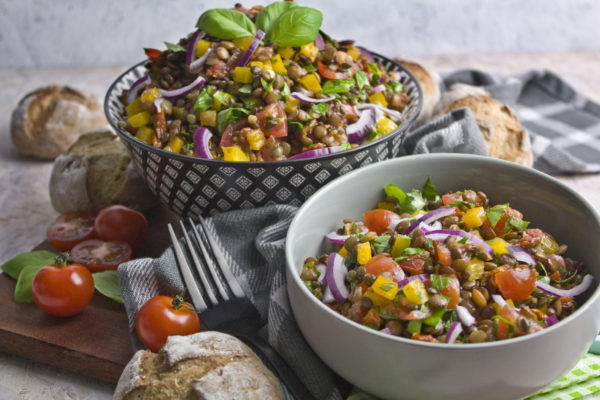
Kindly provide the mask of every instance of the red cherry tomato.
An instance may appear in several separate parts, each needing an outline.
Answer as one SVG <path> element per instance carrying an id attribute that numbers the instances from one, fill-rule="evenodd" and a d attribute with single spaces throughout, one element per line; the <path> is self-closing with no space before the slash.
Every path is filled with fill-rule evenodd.
<path id="1" fill-rule="evenodd" d="M 112 205 L 101 210 L 96 218 L 94 226 L 97 238 L 107 241 L 123 241 L 129 243 L 132 249 L 137 249 L 143 242 L 147 234 L 148 228 L 148 223 L 145 217 L 139 212 L 127 207 L 120 205 Z"/>
<path id="2" fill-rule="evenodd" d="M 258 123 L 262 131 L 268 136 L 272 136 L 276 138 L 287 136 L 287 123 L 285 110 L 282 102 L 278 101 L 267 106 L 257 113 Z"/>
<path id="3" fill-rule="evenodd" d="M 91 239 L 77 244 L 71 251 L 71 256 L 76 262 L 85 266 L 93 273 L 108 270 L 114 270 L 122 263 L 131 259 L 132 250 L 128 243 L 120 241 L 105 242 L 97 239 Z"/>
<path id="4" fill-rule="evenodd" d="M 162 53 L 160 50 L 152 48 L 144 48 L 144 51 L 146 55 L 149 59 L 154 59 L 158 58 L 161 54 Z"/>
<path id="5" fill-rule="evenodd" d="M 382 209 L 376 209 L 365 212 L 363 215 L 364 221 L 366 226 L 370 231 L 374 231 L 379 235 L 387 231 L 391 223 L 396 221 L 400 219 L 399 215 L 391 211 Z"/>
<path id="6" fill-rule="evenodd" d="M 426 261 L 424 258 L 418 255 L 412 255 L 405 259 L 398 262 L 399 265 L 403 270 L 411 275 L 416 275 L 423 274 Z"/>
<path id="7" fill-rule="evenodd" d="M 449 300 L 447 307 L 447 309 L 454 309 L 458 305 L 460 298 L 460 283 L 457 277 L 450 275 L 446 275 L 450 280 L 448 286 L 443 289 L 440 294 L 448 298 Z"/>
<path id="8" fill-rule="evenodd" d="M 396 261 L 391 258 L 387 256 L 382 254 L 378 254 L 372 258 L 364 265 L 366 272 L 373 275 L 378 276 L 385 272 L 391 273 L 391 279 L 396 282 L 397 282 L 405 278 L 404 271 L 400 267 Z"/>
<path id="9" fill-rule="evenodd" d="M 63 317 L 70 316 L 80 313 L 89 303 L 93 297 L 94 289 L 94 283 L 91 272 L 83 266 L 76 264 L 64 265 L 64 262 L 59 262 L 55 265 L 48 265 L 39 270 L 33 279 L 31 288 L 34 301 L 39 308 L 50 315 Z"/>
<path id="10" fill-rule="evenodd" d="M 521 301 L 527 299 L 531 294 L 535 288 L 536 280 L 536 275 L 534 271 L 527 267 L 518 267 L 511 269 L 507 269 L 497 273 L 494 278 L 497 285 L 504 298 L 512 299 L 514 301 Z"/>
<path id="11" fill-rule="evenodd" d="M 330 69 L 320 61 L 318 61 L 317 64 L 318 70 L 320 74 L 324 77 L 328 79 L 348 79 L 348 73 L 346 72 L 339 72 L 333 71 Z"/>
<path id="12" fill-rule="evenodd" d="M 180 295 L 174 298 L 166 296 L 156 296 L 147 301 L 141 308 L 138 313 L 136 319 L 136 331 L 139 338 L 148 348 L 154 352 L 158 352 L 165 344 L 168 336 L 177 335 L 189 335 L 200 331 L 200 320 L 192 306 L 184 302 Z"/>
<path id="13" fill-rule="evenodd" d="M 55 222 L 47 231 L 47 240 L 52 246 L 61 251 L 67 251 L 77 244 L 92 237 L 94 233 L 94 221 L 95 217 L 93 213 L 85 211 L 77 211 L 60 215 Z"/>
<path id="14" fill-rule="evenodd" d="M 461 196 L 458 194 L 454 193 L 450 193 L 448 194 L 444 194 L 442 197 L 442 201 L 444 205 L 444 206 L 448 206 L 452 203 L 461 199 Z"/>

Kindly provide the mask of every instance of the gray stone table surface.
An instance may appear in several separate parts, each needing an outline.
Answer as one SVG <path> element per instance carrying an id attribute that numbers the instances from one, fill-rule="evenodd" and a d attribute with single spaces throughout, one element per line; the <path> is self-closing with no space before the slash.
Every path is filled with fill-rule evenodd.
<path id="1" fill-rule="evenodd" d="M 10 115 L 20 98 L 33 89 L 50 84 L 67 84 L 98 96 L 102 98 L 111 81 L 126 68 L 123 67 L 102 68 L 11 71 L 0 71 L 0 263 L 21 252 L 29 250 L 44 239 L 46 230 L 58 214 L 51 207 L 48 192 L 48 182 L 52 164 L 23 157 L 16 152 L 10 139 L 9 129 Z M 600 102 L 600 52 L 495 55 L 438 56 L 416 60 L 436 71 L 445 72 L 465 68 L 476 68 L 501 74 L 514 74 L 533 69 L 549 69 L 560 75 L 576 89 L 596 102 Z M 0 353 L 0 399 L 110 399 L 114 386 L 7 354 Z M 559 178 L 579 192 L 595 207 L 600 208 L 600 174 L 563 177 Z"/>

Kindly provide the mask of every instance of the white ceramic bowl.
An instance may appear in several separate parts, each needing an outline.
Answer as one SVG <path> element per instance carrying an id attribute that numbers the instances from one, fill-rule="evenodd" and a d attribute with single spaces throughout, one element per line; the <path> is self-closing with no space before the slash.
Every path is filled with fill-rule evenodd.
<path id="1" fill-rule="evenodd" d="M 323 235 L 339 227 L 344 217 L 362 219 L 362 213 L 380 201 L 385 184 L 392 183 L 404 189 L 421 188 L 429 175 L 440 191 L 471 189 L 484 191 L 493 203 L 507 203 L 521 211 L 532 226 L 552 233 L 558 241 L 569 245 L 568 255 L 585 263 L 597 282 L 600 281 L 600 218 L 592 206 L 574 191 L 552 177 L 517 164 L 486 157 L 451 154 L 434 154 L 397 158 L 366 167 L 338 178 L 315 193 L 300 209 L 289 229 L 286 246 L 287 282 L 290 302 L 297 322 L 304 336 L 317 355 L 336 373 L 359 388 L 385 399 L 516 399 L 533 393 L 562 375 L 580 359 L 592 343 L 600 328 L 600 290 L 597 286 L 587 301 L 568 318 L 538 333 L 503 341 L 478 344 L 444 344 L 420 342 L 381 333 L 357 324 L 334 312 L 317 300 L 301 282 L 299 272 L 306 257 L 322 254 Z"/>

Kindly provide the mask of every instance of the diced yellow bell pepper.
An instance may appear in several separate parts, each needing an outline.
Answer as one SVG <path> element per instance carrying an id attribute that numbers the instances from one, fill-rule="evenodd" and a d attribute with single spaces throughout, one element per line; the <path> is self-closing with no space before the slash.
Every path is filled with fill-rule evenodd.
<path id="1" fill-rule="evenodd" d="M 467 229 L 473 229 L 482 226 L 486 217 L 485 211 L 483 207 L 475 207 L 470 209 L 465 213 L 461 219 Z"/>
<path id="2" fill-rule="evenodd" d="M 253 81 L 253 76 L 250 67 L 236 67 L 234 70 L 233 75 L 233 79 L 235 82 L 242 83 L 252 83 Z"/>
<path id="3" fill-rule="evenodd" d="M 378 294 L 373 291 L 372 287 L 371 287 L 366 291 L 364 292 L 363 296 L 369 298 L 374 306 L 379 306 L 379 307 L 391 304 L 391 300 L 388 299 Z"/>
<path id="4" fill-rule="evenodd" d="M 501 238 L 497 237 L 492 239 L 486 241 L 486 242 L 493 250 L 496 255 L 507 253 L 508 253 L 506 246 L 510 245 L 508 242 Z"/>
<path id="5" fill-rule="evenodd" d="M 484 261 L 478 258 L 474 257 L 470 260 L 468 267 L 467 265 L 466 270 L 467 271 L 469 272 L 469 276 L 468 280 L 471 281 L 478 280 L 482 278 L 484 270 Z"/>
<path id="6" fill-rule="evenodd" d="M 177 136 L 174 137 L 174 138 L 169 141 L 168 145 L 173 153 L 180 153 L 182 148 L 184 144 L 183 140 Z"/>
<path id="7" fill-rule="evenodd" d="M 408 283 L 403 287 L 403 291 L 408 301 L 412 303 L 421 305 L 425 303 L 429 300 L 429 296 L 423 283 L 419 280 L 413 280 Z"/>
<path id="8" fill-rule="evenodd" d="M 285 103 L 285 109 L 286 113 L 290 114 L 297 109 L 297 107 L 300 101 L 294 98 L 290 97 Z"/>
<path id="9" fill-rule="evenodd" d="M 394 211 L 395 207 L 395 204 L 390 202 L 379 202 L 377 208 L 379 209 L 383 209 L 391 211 Z"/>
<path id="10" fill-rule="evenodd" d="M 357 60 L 360 56 L 361 54 L 359 49 L 355 47 L 351 47 L 351 48 L 347 50 L 347 54 L 348 54 L 355 60 Z"/>
<path id="11" fill-rule="evenodd" d="M 215 110 L 207 110 L 199 112 L 199 116 L 200 124 L 201 126 L 210 127 L 215 127 L 217 118 Z"/>
<path id="12" fill-rule="evenodd" d="M 301 54 L 308 58 L 311 62 L 314 62 L 319 52 L 319 50 L 315 44 L 314 45 L 314 41 L 304 45 L 300 47 L 299 55 L 300 54 Z"/>
<path id="13" fill-rule="evenodd" d="M 249 161 L 248 155 L 241 149 L 239 147 L 235 146 L 231 146 L 229 147 L 222 147 L 222 148 L 224 155 L 224 161 L 232 161 L 236 162 L 241 161 Z"/>
<path id="14" fill-rule="evenodd" d="M 502 309 L 502 307 L 498 304 L 494 302 L 490 305 L 492 305 L 496 311 L 497 314 L 499 315 L 501 313 Z"/>
<path id="15" fill-rule="evenodd" d="M 384 117 L 377 121 L 376 127 L 377 131 L 383 135 L 384 136 L 397 129 L 398 125 L 393 122 L 393 121 L 389 119 Z"/>
<path id="16" fill-rule="evenodd" d="M 338 254 L 345 258 L 346 258 L 347 254 L 347 250 L 343 245 L 340 250 L 339 249 Z"/>
<path id="17" fill-rule="evenodd" d="M 281 57 L 281 55 L 277 54 L 272 58 L 271 59 L 271 64 L 273 68 L 274 72 L 281 74 L 287 74 L 287 71 Z"/>
<path id="18" fill-rule="evenodd" d="M 553 254 L 558 250 L 559 246 L 558 244 L 553 238 L 546 234 L 544 234 L 541 240 L 540 245 L 544 251 L 548 254 Z"/>
<path id="19" fill-rule="evenodd" d="M 285 59 L 290 59 L 295 55 L 295 51 L 293 48 L 289 47 L 280 47 L 277 52 L 280 55 Z"/>
<path id="20" fill-rule="evenodd" d="M 144 111 L 142 103 L 140 99 L 136 98 L 133 102 L 126 107 L 126 111 L 128 116 L 131 116 L 139 113 Z"/>
<path id="21" fill-rule="evenodd" d="M 142 103 L 147 102 L 152 102 L 157 98 L 162 97 L 162 95 L 158 90 L 157 88 L 148 88 L 143 91 L 140 97 L 140 99 Z"/>
<path id="22" fill-rule="evenodd" d="M 233 43 L 239 48 L 243 51 L 246 51 L 249 47 L 251 43 L 254 38 L 253 36 L 249 36 L 247 37 L 237 38 L 232 40 Z"/>
<path id="23" fill-rule="evenodd" d="M 322 89 L 318 79 L 315 73 L 310 73 L 312 74 L 308 74 L 298 80 L 307 90 L 309 90 L 314 93 L 319 93 Z"/>
<path id="24" fill-rule="evenodd" d="M 250 145 L 250 146 L 252 150 L 257 151 L 261 149 L 264 145 L 266 141 L 264 133 L 259 129 L 253 129 L 246 133 L 246 139 Z"/>
<path id="25" fill-rule="evenodd" d="M 139 128 L 138 129 L 135 135 L 137 138 L 148 144 L 153 144 L 153 140 L 154 130 L 146 125 Z"/>
<path id="26" fill-rule="evenodd" d="M 506 301 L 506 303 L 510 305 L 510 306 L 514 308 L 515 306 L 515 305 L 512 299 L 508 298 L 504 300 Z"/>
<path id="27" fill-rule="evenodd" d="M 366 264 L 372 257 L 371 248 L 369 241 L 364 243 L 362 243 L 358 244 L 356 248 L 357 252 L 357 262 L 362 265 Z"/>
<path id="28" fill-rule="evenodd" d="M 262 69 L 264 68 L 264 64 L 262 62 L 258 61 L 252 61 L 249 63 L 250 67 L 258 67 Z"/>
<path id="29" fill-rule="evenodd" d="M 402 251 L 407 248 L 410 247 L 411 241 L 411 237 L 410 237 L 406 235 L 397 235 L 393 245 L 392 247 L 391 254 L 393 258 L 399 257 Z"/>
<path id="30" fill-rule="evenodd" d="M 148 111 L 145 111 L 138 113 L 131 116 L 127 119 L 132 127 L 137 128 L 141 127 L 150 123 L 151 119 L 150 113 L 146 112 Z"/>
<path id="31" fill-rule="evenodd" d="M 382 91 L 371 94 L 369 97 L 369 100 L 371 103 L 378 104 L 384 107 L 388 107 L 388 104 Z"/>
<path id="32" fill-rule="evenodd" d="M 397 283 L 383 276 L 378 276 L 374 283 L 372 284 L 371 288 L 373 292 L 391 301 L 394 299 L 398 291 L 398 287 Z"/>
<path id="33" fill-rule="evenodd" d="M 196 57 L 199 57 L 203 56 L 211 45 L 212 44 L 208 41 L 204 40 L 200 40 L 197 42 L 196 49 Z"/>

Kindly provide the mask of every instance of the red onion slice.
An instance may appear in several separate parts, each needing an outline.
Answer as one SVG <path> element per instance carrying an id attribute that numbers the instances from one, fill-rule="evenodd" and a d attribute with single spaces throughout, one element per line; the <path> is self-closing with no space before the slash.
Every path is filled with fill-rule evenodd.
<path id="1" fill-rule="evenodd" d="M 326 285 L 325 290 L 323 296 L 323 302 L 326 303 L 331 303 L 335 301 L 335 298 L 334 298 L 331 290 L 328 285 L 327 287 Z"/>
<path id="2" fill-rule="evenodd" d="M 189 39 L 186 54 L 186 64 L 190 65 L 195 60 L 196 56 L 196 50 L 198 39 L 199 41 L 201 31 L 197 29 L 197 31 L 193 33 L 191 37 Z"/>
<path id="3" fill-rule="evenodd" d="M 315 267 L 320 274 L 316 281 L 319 283 L 323 283 L 325 279 L 326 273 L 326 265 L 322 263 L 318 263 Z"/>
<path id="4" fill-rule="evenodd" d="M 538 280 L 536 283 L 536 287 L 542 291 L 551 295 L 558 297 L 575 297 L 585 293 L 592 284 L 594 279 L 591 274 L 587 274 L 579 285 L 567 290 L 563 289 L 556 288 L 548 284 Z"/>
<path id="5" fill-rule="evenodd" d="M 376 112 L 371 109 L 367 109 L 360 113 L 360 116 L 358 121 L 346 127 L 346 132 L 349 142 L 360 144 L 369 133 L 371 131 L 372 127 L 376 125 Z"/>
<path id="6" fill-rule="evenodd" d="M 311 150 L 301 153 L 298 154 L 288 158 L 288 160 L 308 158 L 313 157 L 331 154 L 338 152 L 341 150 L 341 146 L 331 146 L 333 147 L 328 147 L 319 149 Z"/>
<path id="7" fill-rule="evenodd" d="M 163 101 L 164 103 L 164 99 L 159 97 L 160 98 L 156 98 L 153 102 L 156 112 L 158 113 L 162 111 L 162 106 L 161 108 Z"/>
<path id="8" fill-rule="evenodd" d="M 403 234 L 408 235 L 414 231 L 421 223 L 425 224 L 429 224 L 432 222 L 444 217 L 450 216 L 456 212 L 456 207 L 442 207 L 431 211 L 424 215 L 419 218 L 404 231 Z"/>
<path id="9" fill-rule="evenodd" d="M 469 241 L 470 241 L 479 247 L 491 258 L 494 253 L 492 248 L 484 241 L 469 233 L 464 231 L 452 230 L 434 230 L 436 231 L 425 232 L 425 235 L 429 238 L 433 240 L 445 240 L 449 236 L 454 236 L 467 237 Z"/>
<path id="10" fill-rule="evenodd" d="M 386 75 L 382 75 L 379 80 L 379 83 L 384 83 L 388 81 L 388 77 Z"/>
<path id="11" fill-rule="evenodd" d="M 357 109 L 360 110 L 371 108 L 372 109 L 378 110 L 398 121 L 403 121 L 404 119 L 403 115 L 399 112 L 382 106 L 378 104 L 370 103 L 364 103 L 357 106 Z"/>
<path id="12" fill-rule="evenodd" d="M 371 92 L 374 93 L 380 92 L 385 90 L 385 85 L 384 87 L 383 83 L 372 88 Z"/>
<path id="13" fill-rule="evenodd" d="M 205 79 L 201 76 L 198 76 L 193 82 L 186 86 L 175 90 L 170 90 L 158 89 L 163 96 L 163 97 L 175 99 L 182 97 L 186 95 L 196 89 L 200 87 L 205 83 Z"/>
<path id="14" fill-rule="evenodd" d="M 201 68 L 205 63 L 208 58 L 213 51 L 213 49 L 212 48 L 208 48 L 204 54 L 199 58 L 191 63 L 190 66 L 190 70 L 191 72 L 195 72 L 201 69 Z"/>
<path id="15" fill-rule="evenodd" d="M 456 310 L 458 317 L 463 325 L 464 325 L 468 327 L 474 324 L 475 323 L 475 319 L 470 313 L 464 306 L 457 305 Z"/>
<path id="16" fill-rule="evenodd" d="M 391 332 L 390 329 L 386 327 L 386 328 L 381 329 L 379 332 L 387 334 L 390 334 L 391 336 Z"/>
<path id="17" fill-rule="evenodd" d="M 330 288 L 332 294 L 336 301 L 340 303 L 345 301 L 349 294 L 349 292 L 345 285 L 345 278 L 347 271 L 343 257 L 337 253 L 331 253 L 328 259 L 326 277 L 327 286 Z"/>
<path id="18" fill-rule="evenodd" d="M 558 319 L 556 315 L 554 314 L 550 316 L 544 321 L 544 326 L 547 327 L 551 326 L 557 323 L 558 321 Z"/>
<path id="19" fill-rule="evenodd" d="M 356 47 L 360 50 L 361 55 L 366 58 L 369 62 L 374 63 L 375 63 L 375 58 L 366 48 L 359 46 Z"/>
<path id="20" fill-rule="evenodd" d="M 315 46 L 321 51 L 325 49 L 325 44 L 322 35 L 319 33 L 318 33 L 314 40 Z"/>
<path id="21" fill-rule="evenodd" d="M 521 246 L 515 245 L 506 246 L 506 248 L 514 258 L 518 261 L 531 265 L 536 265 L 536 261 L 534 257 L 533 257 L 528 250 Z"/>
<path id="22" fill-rule="evenodd" d="M 266 33 L 259 29 L 256 34 L 247 50 L 245 51 L 240 60 L 238 64 L 238 66 L 245 66 L 248 62 L 258 47 L 263 38 L 265 34 Z"/>
<path id="23" fill-rule="evenodd" d="M 196 156 L 206 159 L 213 159 L 209 146 L 209 142 L 213 135 L 210 130 L 204 127 L 200 127 L 195 130 L 194 137 L 193 136 L 195 152 Z"/>
<path id="24" fill-rule="evenodd" d="M 458 321 L 454 321 L 450 326 L 450 327 L 446 335 L 445 343 L 450 343 L 450 344 L 454 343 L 462 331 L 462 325 Z"/>
<path id="25" fill-rule="evenodd" d="M 293 92 L 292 91 L 291 96 L 296 99 L 304 102 L 316 104 L 317 103 L 329 102 L 330 101 L 335 100 L 335 96 L 331 96 L 321 99 L 317 99 L 300 92 Z"/>
<path id="26" fill-rule="evenodd" d="M 419 280 L 422 282 L 426 282 L 430 280 L 430 275 L 428 274 L 421 274 L 417 275 L 414 275 L 403 279 L 397 282 L 399 290 L 402 289 L 405 285 L 414 280 Z"/>
<path id="27" fill-rule="evenodd" d="M 131 104 L 136 99 L 138 94 L 140 90 L 144 88 L 144 85 L 152 83 L 149 75 L 146 75 L 134 82 L 130 88 L 127 94 L 127 100 L 128 104 Z"/>

